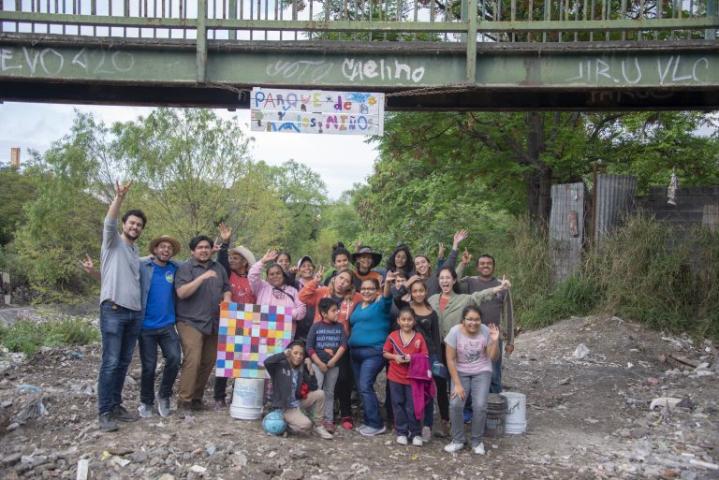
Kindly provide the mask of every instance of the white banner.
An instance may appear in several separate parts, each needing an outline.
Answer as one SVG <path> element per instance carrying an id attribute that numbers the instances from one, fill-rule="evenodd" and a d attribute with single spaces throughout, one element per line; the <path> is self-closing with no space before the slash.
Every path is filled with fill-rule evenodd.
<path id="1" fill-rule="evenodd" d="M 385 98 L 383 93 L 353 92 L 336 92 L 312 90 L 270 89 L 256 87 L 252 89 L 251 104 L 251 131 L 359 135 L 382 135 L 384 124 L 384 106 Z"/>

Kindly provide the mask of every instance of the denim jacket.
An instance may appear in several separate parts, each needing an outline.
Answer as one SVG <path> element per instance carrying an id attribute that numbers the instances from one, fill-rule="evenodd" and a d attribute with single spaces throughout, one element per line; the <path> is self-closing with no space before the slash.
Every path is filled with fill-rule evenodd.
<path id="1" fill-rule="evenodd" d="M 149 292 L 151 286 L 153 273 L 155 264 L 152 256 L 147 256 L 140 259 L 140 275 L 142 318 L 144 318 Z M 183 262 L 177 262 L 171 259 L 168 263 L 172 263 L 178 269 Z M 176 300 L 176 293 L 175 295 L 174 294 Z"/>

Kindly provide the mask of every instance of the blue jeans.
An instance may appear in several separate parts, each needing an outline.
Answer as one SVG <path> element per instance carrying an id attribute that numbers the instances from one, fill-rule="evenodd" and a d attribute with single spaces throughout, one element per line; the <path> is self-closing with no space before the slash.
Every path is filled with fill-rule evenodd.
<path id="1" fill-rule="evenodd" d="M 363 409 L 363 423 L 368 426 L 375 428 L 382 428 L 383 422 L 379 409 L 379 403 L 374 388 L 374 384 L 377 376 L 384 366 L 385 362 L 382 353 L 382 347 L 354 347 L 350 349 L 352 365 L 357 386 L 362 401 Z"/>
<path id="2" fill-rule="evenodd" d="M 105 300 L 100 309 L 100 327 L 102 339 L 102 346 L 101 365 L 98 378 L 98 409 L 100 415 L 111 411 L 122 403 L 122 390 L 127 372 L 142 324 L 141 312 L 127 309 Z"/>
<path id="3" fill-rule="evenodd" d="M 415 416 L 412 394 L 412 389 L 410 385 L 402 384 L 389 380 L 389 388 L 391 392 L 391 399 L 394 416 L 394 425 L 397 436 L 402 435 L 411 438 L 420 435 L 421 430 L 420 425 Z"/>
<path id="4" fill-rule="evenodd" d="M 501 382 L 502 372 L 502 368 L 503 342 L 500 338 L 498 347 L 499 353 L 497 360 L 492 361 L 492 373 L 489 393 L 494 393 L 498 394 L 502 392 Z M 472 420 L 472 408 L 471 393 L 470 396 L 465 407 L 464 416 L 465 424 Z"/>
<path id="5" fill-rule="evenodd" d="M 165 366 L 163 371 L 159 394 L 159 398 L 169 398 L 172 393 L 172 388 L 180 368 L 181 356 L 181 351 L 179 337 L 173 324 L 162 328 L 149 330 L 143 329 L 140 333 L 139 346 L 142 370 L 141 377 L 141 402 L 150 405 L 154 404 L 155 373 L 157 362 L 157 347 L 159 346 L 165 359 Z"/>
<path id="6" fill-rule="evenodd" d="M 458 395 L 450 400 L 451 437 L 453 442 L 464 444 L 466 441 L 463 412 L 466 403 L 471 400 L 472 408 L 471 435 L 472 447 L 474 447 L 482 441 L 486 419 L 487 406 L 491 376 L 491 372 L 484 372 L 470 376 L 458 375 L 465 393 L 465 399 L 461 399 Z"/>

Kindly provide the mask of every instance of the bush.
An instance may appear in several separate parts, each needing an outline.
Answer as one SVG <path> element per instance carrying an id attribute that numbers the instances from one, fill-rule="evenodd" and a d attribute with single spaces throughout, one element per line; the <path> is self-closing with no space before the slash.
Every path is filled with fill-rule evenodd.
<path id="1" fill-rule="evenodd" d="M 544 327 L 560 319 L 567 318 L 574 315 L 588 315 L 599 304 L 601 297 L 597 284 L 590 278 L 586 276 L 576 275 L 562 282 L 548 295 L 541 298 L 528 310 L 521 316 L 523 325 L 532 328 Z"/>
<path id="2" fill-rule="evenodd" d="M 13 352 L 22 352 L 28 355 L 33 355 L 41 346 L 84 345 L 97 342 L 99 338 L 99 331 L 87 319 L 77 318 L 66 318 L 60 320 L 41 322 L 37 322 L 29 320 L 20 320 L 8 327 L 0 327 L 0 343 Z"/>

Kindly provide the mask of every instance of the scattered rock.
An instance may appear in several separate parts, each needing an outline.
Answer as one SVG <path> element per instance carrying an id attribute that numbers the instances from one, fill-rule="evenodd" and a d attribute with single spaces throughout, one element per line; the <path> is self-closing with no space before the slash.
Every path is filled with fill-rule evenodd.
<path id="1" fill-rule="evenodd" d="M 589 348 L 583 343 L 580 343 L 576 348 L 573 353 L 573 357 L 580 360 L 585 358 L 590 352 Z"/>

